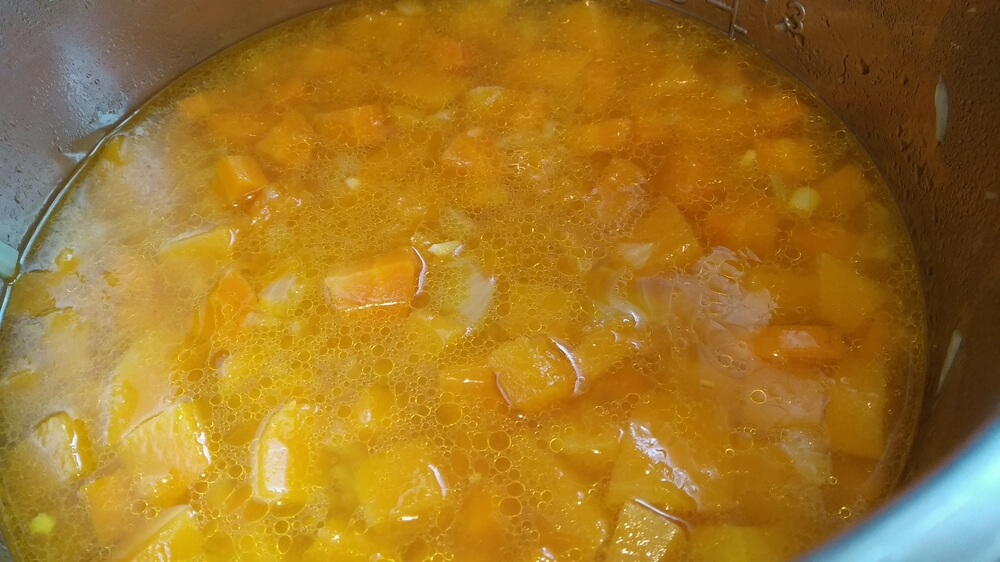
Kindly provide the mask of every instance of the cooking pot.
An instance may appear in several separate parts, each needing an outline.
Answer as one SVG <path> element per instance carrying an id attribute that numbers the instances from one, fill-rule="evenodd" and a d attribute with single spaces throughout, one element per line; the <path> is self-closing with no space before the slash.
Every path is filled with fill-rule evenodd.
<path id="1" fill-rule="evenodd" d="M 749 44 L 797 76 L 852 127 L 892 186 L 920 259 L 929 323 L 927 388 L 919 431 L 900 490 L 886 506 L 811 555 L 816 560 L 1000 560 L 1000 277 L 1000 2 L 987 0 L 647 0 L 705 21 L 733 39 Z M 58 188 L 106 131 L 182 71 L 251 33 L 328 4 L 330 0 L 213 0 L 207 3 L 176 0 L 104 0 L 97 2 L 62 0 L 12 0 L 0 6 L 0 244 L 0 259 L 24 248 Z"/>

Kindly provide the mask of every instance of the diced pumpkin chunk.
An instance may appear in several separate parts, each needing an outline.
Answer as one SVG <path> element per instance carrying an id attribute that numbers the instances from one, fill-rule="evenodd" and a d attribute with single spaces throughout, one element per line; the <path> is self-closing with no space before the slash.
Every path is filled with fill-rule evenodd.
<path id="1" fill-rule="evenodd" d="M 267 184 L 268 180 L 266 176 L 256 160 L 249 156 L 226 156 L 217 163 L 213 180 L 214 188 L 226 204 L 234 204 L 244 199 L 249 195 L 261 189 Z"/>
<path id="2" fill-rule="evenodd" d="M 175 505 L 186 495 L 188 487 L 196 481 L 212 461 L 207 445 L 207 437 L 194 405 L 189 402 L 181 402 L 147 420 L 123 437 L 120 448 L 120 457 L 129 472 L 139 478 L 139 492 L 146 500 L 158 505 Z"/>
<path id="3" fill-rule="evenodd" d="M 261 425 L 255 444 L 252 481 L 253 497 L 258 501 L 266 503 L 279 503 L 283 505 L 304 504 L 313 485 L 310 476 L 311 454 L 309 440 L 309 420 L 313 413 L 312 406 L 291 401 L 273 412 Z"/>
<path id="4" fill-rule="evenodd" d="M 619 150 L 625 147 L 630 140 L 632 129 L 632 120 L 628 118 L 617 118 L 571 127 L 568 132 L 570 145 L 580 152 L 599 152 Z"/>
<path id="5" fill-rule="evenodd" d="M 391 93 L 400 97 L 407 102 L 428 111 L 434 112 L 440 110 L 468 89 L 468 85 L 464 79 L 447 73 L 433 74 L 423 72 L 389 77 L 383 80 L 382 86 Z"/>
<path id="6" fill-rule="evenodd" d="M 327 521 L 317 533 L 315 540 L 303 554 L 303 562 L 327 562 L 331 561 L 346 562 L 364 562 L 400 560 L 399 554 L 386 545 L 369 536 L 360 533 L 347 522 L 335 519 Z"/>
<path id="7" fill-rule="evenodd" d="M 501 320 L 500 325 L 511 335 L 546 333 L 559 338 L 569 338 L 574 328 L 573 305 L 575 296 L 570 292 L 560 287 L 545 286 L 534 284 L 515 284 L 509 291 L 510 310 Z"/>
<path id="8" fill-rule="evenodd" d="M 94 469 L 95 463 L 92 445 L 84 423 L 71 417 L 66 412 L 60 412 L 41 421 L 35 426 L 34 437 L 52 463 L 59 478 L 65 481 L 75 481 L 90 473 Z"/>
<path id="9" fill-rule="evenodd" d="M 691 543 L 693 552 L 698 552 L 701 559 L 724 562 L 746 562 L 771 561 L 778 562 L 787 560 L 790 556 L 781 533 L 774 529 L 763 527 L 746 527 L 727 525 L 717 526 L 698 526 L 691 532 Z"/>
<path id="10" fill-rule="evenodd" d="M 204 539 L 199 528 L 194 511 L 187 505 L 167 512 L 152 522 L 153 531 L 151 535 L 142 538 L 131 548 L 127 559 L 133 562 L 161 562 L 165 561 L 176 562 L 202 559 L 203 555 Z"/>
<path id="11" fill-rule="evenodd" d="M 579 79 L 587 65 L 589 57 L 588 53 L 551 50 L 533 52 L 516 60 L 512 61 L 508 68 L 508 72 L 513 80 L 524 83 L 532 87 L 567 88 Z"/>
<path id="12" fill-rule="evenodd" d="M 685 217 L 672 202 L 665 198 L 661 198 L 653 203 L 652 210 L 640 219 L 633 228 L 630 240 L 640 243 L 652 243 L 654 248 L 650 257 L 643 270 L 651 272 L 676 267 L 685 267 L 702 255 L 704 251 L 693 229 Z"/>
<path id="13" fill-rule="evenodd" d="M 395 523 L 411 523 L 425 520 L 439 511 L 445 504 L 449 489 L 428 445 L 421 442 L 414 441 L 395 446 L 386 452 L 363 461 L 356 472 L 356 491 L 366 523 L 371 526 Z"/>
<path id="14" fill-rule="evenodd" d="M 499 552 L 510 539 L 507 535 L 508 518 L 500 511 L 499 502 L 503 499 L 483 488 L 475 488 L 466 497 L 463 503 L 457 520 L 459 525 L 458 536 L 470 554 L 477 551 Z"/>
<path id="15" fill-rule="evenodd" d="M 607 548 L 604 559 L 608 562 L 657 562 L 684 558 L 687 553 L 688 541 L 685 531 L 676 523 L 647 507 L 633 501 L 623 505 L 618 514 L 616 526 L 611 542 Z"/>
<path id="16" fill-rule="evenodd" d="M 154 333 L 140 338 L 128 348 L 119 360 L 114 370 L 111 383 L 107 437 L 109 444 L 117 444 L 121 438 L 142 422 L 165 408 L 174 395 L 175 390 L 170 380 L 170 364 L 176 348 L 164 334 Z"/>
<path id="17" fill-rule="evenodd" d="M 534 447 L 530 444 L 514 442 L 514 450 L 524 454 L 520 463 L 523 473 L 531 473 L 533 495 L 545 492 L 550 498 L 544 505 L 539 507 L 541 542 L 556 554 L 572 550 L 580 553 L 582 559 L 594 559 L 600 546 L 605 542 L 609 533 L 609 522 L 591 485 L 563 467 L 551 453 Z"/>
<path id="18" fill-rule="evenodd" d="M 302 168 L 310 161 L 313 152 L 314 134 L 311 126 L 301 113 L 293 111 L 285 115 L 264 137 L 256 146 L 257 153 L 275 164 L 289 168 L 296 169 Z"/>
<path id="19" fill-rule="evenodd" d="M 760 258 L 767 258 L 774 254 L 778 238 L 779 218 L 775 210 L 764 207 L 735 207 L 725 206 L 710 209 L 704 218 L 704 230 L 711 244 L 725 247 L 735 250 L 749 249 Z"/>
<path id="20" fill-rule="evenodd" d="M 649 176 L 641 167 L 627 160 L 614 158 L 605 168 L 597 180 L 591 196 L 594 201 L 594 210 L 599 220 L 604 224 L 614 227 L 618 227 L 624 224 L 640 207 L 643 202 L 644 194 L 643 186 L 648 180 Z"/>
<path id="21" fill-rule="evenodd" d="M 439 371 L 437 381 L 439 390 L 442 394 L 449 393 L 457 400 L 470 399 L 502 399 L 497 383 L 496 376 L 491 368 L 485 365 L 453 366 Z"/>
<path id="22" fill-rule="evenodd" d="M 491 352 L 488 359 L 489 366 L 496 374 L 499 387 L 504 397 L 512 407 L 527 411 L 538 411 L 553 403 L 571 397 L 577 384 L 577 373 L 565 354 L 546 336 L 521 337 L 505 343 Z"/>
<path id="23" fill-rule="evenodd" d="M 674 515 L 687 515 L 698 509 L 695 500 L 682 490 L 674 480 L 673 467 L 669 465 L 670 459 L 662 448 L 646 444 L 629 433 L 623 440 L 620 451 L 613 470 L 605 499 L 610 506 L 621 506 L 632 500 L 637 500 Z"/>
<path id="24" fill-rule="evenodd" d="M 706 155 L 706 150 L 697 146 L 693 147 L 684 144 L 668 158 L 653 177 L 650 183 L 651 190 L 669 197 L 679 207 L 686 210 L 698 208 L 716 200 L 722 186 L 718 176 L 719 165 Z M 663 125 L 667 132 L 671 130 L 667 124 Z"/>
<path id="25" fill-rule="evenodd" d="M 597 328 L 583 337 L 578 345 L 573 348 L 573 355 L 575 363 L 588 384 L 592 384 L 608 374 L 616 364 L 638 352 L 642 344 L 637 334 L 624 332 L 619 333 L 607 328 Z"/>
<path id="26" fill-rule="evenodd" d="M 808 139 L 804 137 L 792 137 L 788 138 L 766 139 L 758 140 L 756 147 L 757 161 L 759 166 L 765 171 L 777 173 L 791 181 L 806 181 L 814 178 L 819 170 L 819 166 L 816 154 Z"/>
<path id="27" fill-rule="evenodd" d="M 809 318 L 814 318 L 817 313 L 819 297 L 819 286 L 818 277 L 811 273 L 797 273 L 775 268 L 763 266 L 758 266 L 749 271 L 745 279 L 746 288 L 753 291 L 767 290 L 775 307 L 773 311 L 773 320 L 784 322 L 801 322 Z"/>
<path id="28" fill-rule="evenodd" d="M 463 180 L 457 188 L 457 196 L 463 206 L 477 208 L 497 206 L 507 201 L 508 194 L 502 182 L 503 172 L 495 142 L 488 136 L 475 129 L 454 136 L 443 149 L 440 158 L 442 167 L 451 174 Z"/>
<path id="29" fill-rule="evenodd" d="M 819 279 L 819 314 L 822 319 L 848 332 L 857 330 L 867 323 L 882 306 L 885 299 L 885 293 L 875 282 L 863 276 L 848 264 L 836 259 L 829 255 L 824 254 L 819 257 L 817 272 Z"/>
<path id="30" fill-rule="evenodd" d="M 346 312 L 376 307 L 390 307 L 408 310 L 411 300 L 417 291 L 423 262 L 412 249 L 406 248 L 385 253 L 334 267 L 329 273 L 325 280 L 329 301 L 335 309 Z"/>
<path id="31" fill-rule="evenodd" d="M 803 222 L 796 224 L 789 233 L 788 244 L 797 250 L 804 256 L 814 259 L 825 252 L 840 260 L 847 260 L 859 249 L 860 237 L 846 228 L 842 225 L 828 221 L 818 221 L 814 223 Z"/>
<path id="32" fill-rule="evenodd" d="M 762 329 L 754 338 L 753 345 L 758 356 L 777 361 L 835 362 L 843 358 L 848 351 L 848 347 L 840 331 L 831 327 L 819 325 L 786 325 L 782 326 L 769 326 Z"/>
<path id="33" fill-rule="evenodd" d="M 80 493 L 86 506 L 89 520 L 98 538 L 103 541 L 110 542 L 122 536 L 130 530 L 137 517 L 128 510 L 123 509 L 123 498 L 129 497 L 131 483 L 129 477 L 122 470 L 103 477 L 98 478 L 80 487 Z"/>
<path id="34" fill-rule="evenodd" d="M 205 294 L 221 271 L 232 259 L 232 249 L 235 243 L 235 232 L 227 227 L 217 227 L 207 231 L 186 234 L 168 242 L 161 248 L 156 257 L 161 269 L 165 272 L 171 272 L 170 282 L 181 284 L 197 294 Z M 184 276 L 176 276 L 175 272 L 184 271 Z"/>
<path id="35" fill-rule="evenodd" d="M 835 451 L 875 460 L 881 458 L 885 445 L 884 417 L 886 402 L 886 376 L 884 363 L 880 360 L 862 361 L 851 360 L 843 363 L 834 377 L 835 383 L 828 389 L 828 401 L 825 411 L 825 418 L 831 446 Z"/>
<path id="36" fill-rule="evenodd" d="M 315 115 L 314 120 L 315 126 L 318 132 L 335 142 L 340 143 L 353 147 L 366 147 L 381 144 L 389 136 L 384 111 L 381 105 L 365 105 Z"/>
<path id="37" fill-rule="evenodd" d="M 192 330 L 192 335 L 202 340 L 208 340 L 219 330 L 227 327 L 231 328 L 252 309 L 257 300 L 257 296 L 252 286 L 240 272 L 231 269 L 225 272 L 209 296 L 199 309 Z"/>
<path id="38" fill-rule="evenodd" d="M 819 193 L 822 199 L 821 210 L 839 215 L 846 215 L 857 209 L 865 200 L 868 194 L 874 191 L 860 168 L 850 164 L 842 167 L 815 185 L 814 189 Z"/>

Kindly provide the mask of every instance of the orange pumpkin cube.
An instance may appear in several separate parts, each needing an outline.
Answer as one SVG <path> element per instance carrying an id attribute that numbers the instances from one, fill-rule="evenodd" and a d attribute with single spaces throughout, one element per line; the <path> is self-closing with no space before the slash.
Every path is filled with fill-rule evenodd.
<path id="1" fill-rule="evenodd" d="M 636 223 L 628 240 L 640 243 L 651 243 L 654 247 L 650 257 L 643 268 L 644 272 L 655 272 L 677 267 L 685 267 L 703 255 L 704 250 L 694 230 L 686 218 L 670 200 L 661 197 L 652 203 L 651 210 Z"/>
<path id="2" fill-rule="evenodd" d="M 809 259 L 814 259 L 822 253 L 826 253 L 840 260 L 849 260 L 857 251 L 860 244 L 860 237 L 842 225 L 831 221 L 818 221 L 814 222 L 799 222 L 794 225 L 789 233 L 788 244 Z"/>
<path id="3" fill-rule="evenodd" d="M 504 397 L 512 407 L 527 411 L 538 411 L 554 403 L 572 396 L 576 387 L 578 376 L 573 366 L 564 352 L 553 343 L 547 336 L 522 337 L 505 343 L 493 350 L 488 357 L 488 365 L 496 373 L 498 386 Z"/>
<path id="4" fill-rule="evenodd" d="M 761 169 L 767 172 L 774 172 L 791 181 L 807 181 L 813 179 L 819 171 L 819 164 L 814 150 L 810 144 L 809 140 L 804 137 L 787 137 L 783 138 L 758 140 L 756 146 L 757 162 Z"/>
<path id="5" fill-rule="evenodd" d="M 691 533 L 691 549 L 706 560 L 733 562 L 779 561 L 788 559 L 791 553 L 787 549 L 787 543 L 780 530 L 764 527 L 749 527 L 729 525 L 714 525 L 712 526 L 696 526 Z"/>
<path id="6" fill-rule="evenodd" d="M 368 147 L 383 143 L 388 136 L 388 129 L 384 112 L 381 105 L 363 105 L 315 115 L 314 122 L 317 132 L 331 141 L 353 147 Z"/>
<path id="7" fill-rule="evenodd" d="M 164 513 L 150 524 L 151 529 L 125 549 L 129 553 L 127 559 L 133 562 L 161 562 L 165 561 L 178 562 L 200 560 L 204 555 L 205 541 L 198 524 L 194 510 L 188 506 L 182 506 Z"/>
<path id="8" fill-rule="evenodd" d="M 139 494 L 155 505 L 168 506 L 177 504 L 187 493 L 188 487 L 196 481 L 212 461 L 207 445 L 208 437 L 193 403 L 181 402 L 148 419 L 123 437 L 119 449 L 119 455 L 128 471 L 138 479 Z"/>
<path id="9" fill-rule="evenodd" d="M 631 138 L 632 124 L 631 118 L 617 118 L 571 127 L 568 132 L 569 138 L 569 144 L 579 152 L 597 152 L 614 151 L 624 148 L 629 142 Z"/>
<path id="10" fill-rule="evenodd" d="M 251 194 L 261 189 L 268 183 L 268 179 L 257 162 L 251 156 L 226 156 L 217 162 L 213 182 L 214 188 L 226 204 L 235 204 L 245 199 Z"/>
<path id="11" fill-rule="evenodd" d="M 411 300 L 417 292 L 423 265 L 416 252 L 409 248 L 392 251 L 340 265 L 330 270 L 325 280 L 328 298 L 334 309 L 344 312 L 349 312 L 372 308 L 390 308 L 405 311 L 409 310 Z"/>
<path id="12" fill-rule="evenodd" d="M 818 259 L 817 273 L 819 282 L 819 292 L 818 313 L 822 319 L 848 332 L 857 330 L 867 323 L 874 314 L 880 310 L 886 298 L 884 291 L 872 280 L 862 275 L 849 265 L 827 254 L 823 254 Z"/>
<path id="13" fill-rule="evenodd" d="M 365 521 L 370 526 L 393 524 L 412 524 L 425 522 L 445 506 L 449 493 L 449 488 L 428 444 L 417 441 L 413 441 L 393 446 L 390 450 L 361 462 L 355 474 L 356 492 Z"/>
<path id="14" fill-rule="evenodd" d="M 122 510 L 123 499 L 131 497 L 131 478 L 123 471 L 118 471 L 107 476 L 103 476 L 81 486 L 80 493 L 87 510 L 88 517 L 92 528 L 99 539 L 106 542 L 110 542 L 128 533 L 140 517 L 127 510 Z"/>
<path id="15" fill-rule="evenodd" d="M 733 250 L 749 250 L 761 258 L 773 257 L 776 249 L 780 222 L 776 210 L 764 207 L 732 207 L 726 206 L 710 209 L 704 218 L 704 232 L 711 244 L 726 247 Z"/>
<path id="16" fill-rule="evenodd" d="M 828 390 L 828 400 L 824 416 L 832 450 L 860 457 L 876 460 L 881 458 L 885 445 L 884 419 L 886 402 L 886 376 L 884 363 L 880 360 L 853 360 L 843 362 L 834 377 L 834 383 Z"/>
<path id="17" fill-rule="evenodd" d="M 842 216 L 852 213 L 866 200 L 867 195 L 874 190 L 861 169 L 854 165 L 849 164 L 842 167 L 813 186 L 822 198 L 821 210 Z"/>
<path id="18" fill-rule="evenodd" d="M 54 467 L 59 478 L 65 481 L 75 481 L 89 474 L 95 467 L 93 448 L 85 424 L 80 420 L 74 419 L 64 412 L 59 412 L 48 417 L 37 424 L 34 431 L 34 437 Z"/>
<path id="19" fill-rule="evenodd" d="M 285 115 L 256 145 L 256 152 L 267 160 L 279 166 L 292 169 L 300 169 L 307 165 L 312 158 L 314 139 L 314 131 L 304 116 L 300 112 L 292 111 Z"/>
<path id="20" fill-rule="evenodd" d="M 835 328 L 819 325 L 781 325 L 765 327 L 753 337 L 753 347 L 758 356 L 779 362 L 796 361 L 829 363 L 838 361 L 846 355 L 848 347 L 841 332 Z"/>
<path id="21" fill-rule="evenodd" d="M 611 541 L 605 552 L 604 560 L 611 562 L 657 562 L 686 558 L 688 543 L 686 531 L 673 521 L 645 506 L 630 500 L 619 510 L 615 528 Z"/>
<path id="22" fill-rule="evenodd" d="M 309 421 L 314 409 L 309 405 L 292 401 L 276 409 L 261 425 L 256 438 L 254 451 L 252 483 L 253 497 L 258 501 L 271 504 L 275 503 L 300 505 L 305 503 L 314 485 L 310 473 L 311 452 L 309 438 Z"/>

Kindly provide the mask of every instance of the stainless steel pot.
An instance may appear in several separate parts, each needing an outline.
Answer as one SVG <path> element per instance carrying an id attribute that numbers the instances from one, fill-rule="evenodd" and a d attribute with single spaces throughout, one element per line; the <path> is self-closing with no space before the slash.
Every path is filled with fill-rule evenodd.
<path id="1" fill-rule="evenodd" d="M 850 124 L 872 154 L 895 193 L 920 257 L 929 315 L 928 388 L 919 436 L 906 472 L 906 484 L 888 506 L 813 555 L 817 560 L 1000 560 L 1000 324 L 1000 3 L 992 0 L 648 0 L 705 20 L 736 40 L 747 42 L 799 77 Z M 48 200 L 105 131 L 179 73 L 235 41 L 265 27 L 328 4 L 330 0 L 213 0 L 205 3 L 176 0 L 12 0 L 0 6 L 0 242 L 22 249 Z"/>

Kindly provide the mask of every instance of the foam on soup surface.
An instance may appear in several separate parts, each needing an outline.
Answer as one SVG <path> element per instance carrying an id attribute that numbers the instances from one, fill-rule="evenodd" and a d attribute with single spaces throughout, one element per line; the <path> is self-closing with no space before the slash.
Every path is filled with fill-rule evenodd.
<path id="1" fill-rule="evenodd" d="M 923 323 L 914 256 L 889 195 L 854 139 L 796 83 L 738 45 L 662 10 L 626 3 L 404 1 L 394 4 L 352 3 L 293 22 L 228 51 L 172 85 L 104 143 L 66 194 L 13 286 L 4 330 L 0 408 L 0 465 L 7 541 L 17 558 L 59 560 L 778 560 L 799 554 L 870 510 L 893 485 L 909 445 L 921 383 Z"/>

